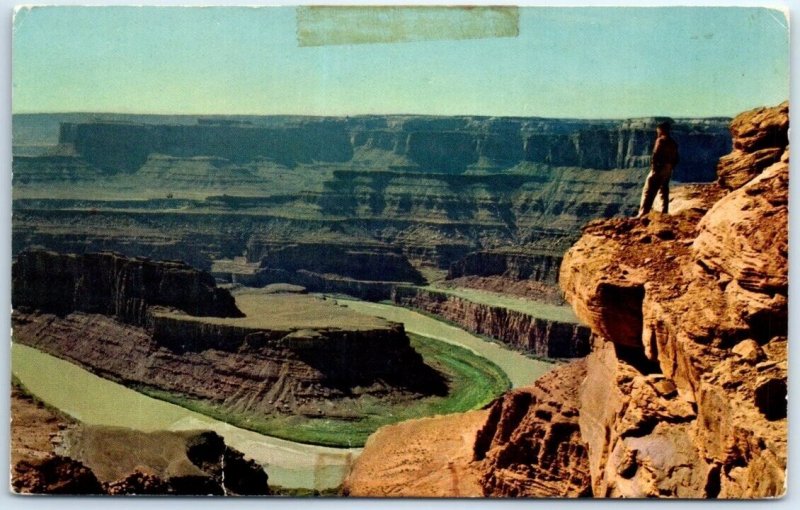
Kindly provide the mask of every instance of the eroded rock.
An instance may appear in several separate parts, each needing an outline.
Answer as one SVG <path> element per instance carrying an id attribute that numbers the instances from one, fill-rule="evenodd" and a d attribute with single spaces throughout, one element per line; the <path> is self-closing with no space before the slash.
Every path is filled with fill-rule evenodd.
<path id="1" fill-rule="evenodd" d="M 588 457 L 586 447 L 580 436 L 578 420 L 578 391 L 586 373 L 585 362 L 577 361 L 556 369 L 540 378 L 533 386 L 512 391 L 495 401 L 490 410 L 488 419 L 476 436 L 474 458 L 480 461 L 481 481 L 485 497 L 584 497 L 593 495 L 590 483 Z"/>
<path id="2" fill-rule="evenodd" d="M 565 256 L 560 279 L 567 299 L 597 336 L 592 354 L 587 358 L 587 378 L 582 390 L 580 412 L 581 438 L 587 443 L 594 495 L 617 497 L 767 497 L 781 495 L 785 489 L 786 445 L 786 410 L 787 242 L 788 160 L 782 156 L 786 153 L 787 106 L 744 113 L 732 122 L 735 150 L 720 166 L 720 183 L 732 192 L 710 185 L 694 192 L 692 205 L 669 217 L 655 214 L 641 220 L 610 220 L 587 225 L 583 236 Z M 642 288 L 642 293 L 630 298 L 634 288 Z M 762 165 L 766 152 L 774 159 Z"/>
<path id="3" fill-rule="evenodd" d="M 536 317 L 531 314 L 501 306 L 493 306 L 472 301 L 446 292 L 409 286 L 398 286 L 393 288 L 391 298 L 398 305 L 419 309 L 436 315 L 455 323 L 469 331 L 494 338 L 514 349 L 535 355 L 550 358 L 569 358 L 583 356 L 588 352 L 589 342 L 589 328 L 573 322 L 564 322 Z"/>

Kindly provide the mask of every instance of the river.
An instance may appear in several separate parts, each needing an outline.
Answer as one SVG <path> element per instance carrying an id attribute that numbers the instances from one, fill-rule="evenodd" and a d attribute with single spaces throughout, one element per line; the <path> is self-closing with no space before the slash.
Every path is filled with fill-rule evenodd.
<path id="1" fill-rule="evenodd" d="M 536 380 L 554 367 L 553 363 L 537 360 L 502 346 L 497 343 L 485 340 L 457 327 L 406 308 L 386 304 L 344 299 L 336 299 L 339 303 L 361 313 L 381 317 L 391 321 L 403 323 L 406 331 L 464 347 L 496 364 L 506 373 L 514 388 L 530 385 Z"/>
<path id="2" fill-rule="evenodd" d="M 361 449 L 332 448 L 292 442 L 245 430 L 160 400 L 152 398 L 93 374 L 71 363 L 15 342 L 12 346 L 12 372 L 34 394 L 42 400 L 87 424 L 127 427 L 143 431 L 211 429 L 224 437 L 226 443 L 264 466 L 268 473 L 270 485 L 295 488 L 327 489 L 340 485 Z M 532 359 L 481 339 L 462 330 L 413 311 L 390 305 L 347 300 L 338 301 L 359 312 L 403 323 L 407 331 L 465 347 L 495 363 L 506 372 L 514 387 L 528 385 L 551 368 L 552 364 Z"/>

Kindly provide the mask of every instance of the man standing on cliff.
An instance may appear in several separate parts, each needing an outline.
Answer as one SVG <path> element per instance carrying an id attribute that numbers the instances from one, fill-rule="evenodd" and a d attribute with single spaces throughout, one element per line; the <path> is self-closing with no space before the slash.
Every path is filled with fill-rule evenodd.
<path id="1" fill-rule="evenodd" d="M 668 215 L 669 199 L 669 183 L 673 169 L 679 162 L 678 148 L 677 143 L 670 137 L 670 123 L 662 122 L 656 127 L 657 137 L 653 151 L 651 163 L 651 168 L 646 180 L 637 217 L 641 217 L 648 214 L 652 207 L 656 195 L 660 190 L 663 203 L 662 212 Z"/>

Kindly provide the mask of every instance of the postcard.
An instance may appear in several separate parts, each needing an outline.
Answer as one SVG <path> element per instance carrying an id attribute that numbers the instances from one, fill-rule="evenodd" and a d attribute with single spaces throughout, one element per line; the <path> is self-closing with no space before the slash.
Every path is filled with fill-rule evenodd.
<path id="1" fill-rule="evenodd" d="M 785 495 L 787 466 L 789 83 L 788 12 L 766 7 L 337 6 L 278 7 L 24 6 L 14 11 L 11 320 L 11 492 L 18 494 L 514 498 L 773 498 Z"/>

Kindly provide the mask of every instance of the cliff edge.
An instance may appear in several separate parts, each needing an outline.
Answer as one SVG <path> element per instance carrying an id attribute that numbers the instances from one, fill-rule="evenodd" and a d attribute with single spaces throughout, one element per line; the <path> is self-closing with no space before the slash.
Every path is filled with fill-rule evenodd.
<path id="1" fill-rule="evenodd" d="M 590 222 L 581 238 L 565 255 L 559 280 L 568 300 L 594 333 L 593 352 L 586 358 L 587 374 L 580 391 L 580 434 L 588 449 L 593 495 L 603 497 L 709 497 L 744 498 L 781 496 L 785 491 L 787 417 L 788 165 L 788 103 L 772 108 L 763 108 L 741 114 L 731 124 L 735 151 L 720 160 L 717 183 L 704 187 L 690 206 L 671 216 L 653 214 L 643 219 L 619 219 Z"/>
<path id="2" fill-rule="evenodd" d="M 554 369 L 531 387 L 511 391 L 493 403 L 481 428 L 465 427 L 458 416 L 440 418 L 437 426 L 453 435 L 469 433 L 474 439 L 473 458 L 456 468 L 470 469 L 485 496 L 568 497 L 762 498 L 782 496 L 786 491 L 787 421 L 788 160 L 788 104 L 745 112 L 731 122 L 734 151 L 720 160 L 716 183 L 683 187 L 670 216 L 654 213 L 642 219 L 626 218 L 595 221 L 585 226 L 582 237 L 565 255 L 558 280 L 578 317 L 593 330 L 591 352 L 586 358 Z M 428 452 L 450 451 L 457 464 L 459 448 L 446 445 L 421 427 L 405 421 L 402 436 L 418 458 L 426 458 Z M 354 472 L 369 472 L 367 459 L 395 453 L 371 440 Z M 361 495 L 380 495 L 379 490 L 350 475 L 350 490 Z M 452 496 L 457 494 L 441 483 L 438 490 Z M 420 465 L 407 461 L 406 469 L 415 470 Z"/>

